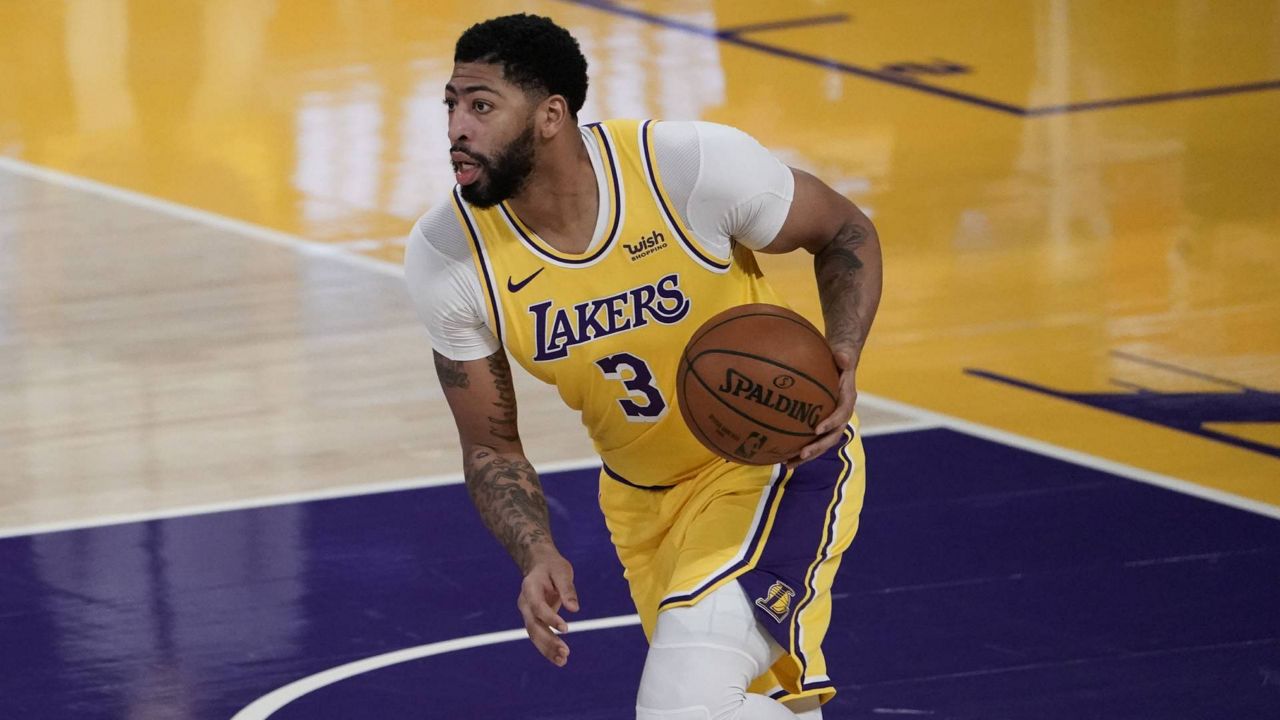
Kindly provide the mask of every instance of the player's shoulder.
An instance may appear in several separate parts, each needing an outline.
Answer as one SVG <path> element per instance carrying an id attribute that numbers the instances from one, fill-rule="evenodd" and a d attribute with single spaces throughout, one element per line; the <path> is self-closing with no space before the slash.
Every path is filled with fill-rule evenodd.
<path id="1" fill-rule="evenodd" d="M 734 126 L 703 120 L 659 120 L 652 122 L 652 131 L 653 141 L 656 147 L 674 147 L 693 150 L 710 147 L 715 148 L 725 147 L 731 149 L 745 144 L 756 148 L 760 144 L 748 133 Z"/>
<path id="2" fill-rule="evenodd" d="M 414 237 L 426 242 L 434 243 L 441 236 L 453 234 L 463 230 L 456 214 L 454 201 L 451 194 L 421 215 L 414 225 L 413 232 Z"/>
<path id="3" fill-rule="evenodd" d="M 409 251 L 434 251 L 426 254 L 440 254 L 453 259 L 469 258 L 470 250 L 466 232 L 458 217 L 452 195 L 430 209 L 420 217 L 414 225 L 408 240 Z"/>

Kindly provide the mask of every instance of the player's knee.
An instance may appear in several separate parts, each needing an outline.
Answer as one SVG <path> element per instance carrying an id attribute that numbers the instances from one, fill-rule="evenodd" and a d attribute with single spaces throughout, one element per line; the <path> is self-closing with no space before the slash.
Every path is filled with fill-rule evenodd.
<path id="1" fill-rule="evenodd" d="M 749 697 L 746 690 L 751 681 L 770 666 L 780 651 L 757 624 L 749 603 L 735 582 L 714 592 L 697 605 L 664 611 L 659 617 L 641 680 L 637 703 L 637 717 L 646 720 L 662 718 L 682 720 L 739 720 Z"/>
<path id="2" fill-rule="evenodd" d="M 793 719 L 794 715 L 777 702 L 766 697 L 747 693 L 748 683 L 762 670 L 761 661 L 739 648 L 720 646 L 703 641 L 672 645 L 656 645 L 651 647 L 642 678 L 637 704 L 637 720 L 767 720 L 775 718 Z"/>
<path id="3" fill-rule="evenodd" d="M 738 651 L 703 642 L 688 642 L 677 645 L 656 645 L 650 648 L 641 680 L 637 701 L 637 717 L 643 719 L 672 717 L 681 720 L 717 720 L 732 717 L 732 710 L 743 702 L 746 684 L 750 681 L 755 665 L 750 659 Z"/>

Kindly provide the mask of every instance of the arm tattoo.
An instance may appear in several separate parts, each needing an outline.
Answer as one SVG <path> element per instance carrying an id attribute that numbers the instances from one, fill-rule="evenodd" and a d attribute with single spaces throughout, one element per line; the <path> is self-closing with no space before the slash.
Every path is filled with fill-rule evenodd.
<path id="1" fill-rule="evenodd" d="M 494 403 L 498 413 L 496 417 L 492 415 L 488 417 L 491 434 L 496 438 L 514 442 L 519 440 L 517 425 L 517 408 L 513 381 L 509 364 L 504 352 L 500 350 L 487 358 L 498 394 L 498 398 Z"/>
<path id="2" fill-rule="evenodd" d="M 462 362 L 449 359 L 438 352 L 433 352 L 435 367 L 439 379 L 443 388 L 469 388 L 469 379 Z"/>
<path id="3" fill-rule="evenodd" d="M 865 265 L 857 254 L 868 242 L 868 229 L 862 225 L 854 222 L 846 222 L 825 247 L 814 256 L 814 266 L 828 340 L 833 344 L 851 347 L 855 353 L 860 351 L 869 331 L 879 297 L 879 282 L 867 282 L 860 272 Z"/>
<path id="4" fill-rule="evenodd" d="M 535 470 L 525 458 L 499 455 L 494 449 L 476 445 L 470 450 L 466 459 L 465 478 L 469 495 L 487 527 L 506 549 L 523 572 L 527 572 L 532 560 L 532 552 L 535 545 L 551 542 L 548 508 Z"/>

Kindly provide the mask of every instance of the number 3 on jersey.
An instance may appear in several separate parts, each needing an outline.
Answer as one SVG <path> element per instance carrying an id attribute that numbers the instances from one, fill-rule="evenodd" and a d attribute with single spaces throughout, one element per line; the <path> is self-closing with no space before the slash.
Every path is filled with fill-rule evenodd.
<path id="1" fill-rule="evenodd" d="M 630 397 L 617 400 L 627 418 L 630 422 L 656 422 L 666 410 L 667 403 L 654 383 L 653 375 L 645 360 L 624 352 L 603 357 L 595 361 L 606 379 L 621 381 Z M 629 376 L 624 376 L 624 369 L 630 371 Z"/>

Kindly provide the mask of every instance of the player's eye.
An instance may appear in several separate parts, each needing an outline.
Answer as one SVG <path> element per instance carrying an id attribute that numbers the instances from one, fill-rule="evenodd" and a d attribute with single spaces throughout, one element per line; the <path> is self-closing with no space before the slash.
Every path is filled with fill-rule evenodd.
<path id="1" fill-rule="evenodd" d="M 473 103 L 473 108 L 476 112 L 483 113 L 490 111 L 493 106 L 486 101 L 478 100 Z"/>
<path id="2" fill-rule="evenodd" d="M 455 108 L 457 103 L 456 100 L 450 98 L 446 98 L 443 102 L 449 112 L 452 112 Z"/>

